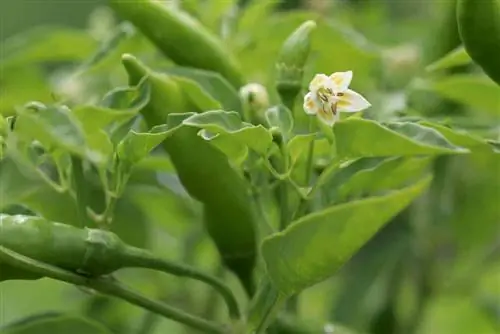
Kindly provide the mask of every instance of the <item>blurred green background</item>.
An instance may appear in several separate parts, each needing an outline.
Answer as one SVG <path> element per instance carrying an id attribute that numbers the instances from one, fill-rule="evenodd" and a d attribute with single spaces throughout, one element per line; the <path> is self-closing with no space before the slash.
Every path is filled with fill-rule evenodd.
<path id="1" fill-rule="evenodd" d="M 500 223 L 500 159 L 482 152 L 462 157 L 438 157 L 434 162 L 435 181 L 430 192 L 403 212 L 369 243 L 338 276 L 306 291 L 302 298 L 301 313 L 306 321 L 321 323 L 327 321 L 338 322 L 362 333 L 385 334 L 494 334 L 500 331 L 500 265 L 498 244 Z M 366 116 L 379 120 L 391 119 L 397 116 L 420 116 L 447 119 L 491 140 L 500 140 L 499 129 L 500 106 L 494 89 L 484 104 L 474 107 L 475 100 L 466 95 L 470 86 L 436 85 L 435 91 L 410 90 L 415 78 L 436 79 L 425 77 L 425 67 L 460 45 L 455 19 L 454 0 L 309 0 L 275 2 L 272 14 L 267 12 L 254 16 L 243 32 L 229 43 L 240 60 L 250 80 L 270 85 L 273 79 L 268 71 L 283 39 L 304 18 L 321 14 L 336 29 L 330 46 L 327 37 L 315 45 L 317 64 L 309 72 L 356 68 L 354 87 L 368 94 L 375 107 Z M 145 187 L 142 183 L 151 174 L 137 175 L 137 186 L 121 203 L 122 234 L 130 242 L 180 257 L 205 268 L 215 268 L 216 254 L 212 244 L 205 237 L 198 237 L 198 246 L 186 252 L 182 239 L 188 235 L 196 240 L 198 231 L 191 231 L 189 222 L 199 218 L 191 203 L 161 187 Z M 103 323 L 115 333 L 139 333 L 138 328 L 149 322 L 156 324 L 153 333 L 182 333 L 181 327 L 169 321 L 154 321 L 141 310 L 121 302 L 93 296 L 61 283 L 45 279 L 37 282 L 5 282 L 0 285 L 0 326 L 39 312 L 64 311 L 84 314 Z M 101 8 L 107 1 L 53 1 L 1 0 L 0 5 L 1 37 L 2 45 L 10 37 L 33 28 L 49 25 L 88 29 L 96 24 L 96 8 Z M 210 311 L 210 302 L 206 304 L 206 290 L 194 283 L 188 287 L 198 292 L 187 298 L 174 293 L 183 281 L 169 277 L 169 285 L 165 288 L 164 277 L 124 272 L 127 282 L 154 296 L 165 296 L 171 302 L 196 306 L 199 313 L 223 312 L 221 305 Z M 218 19 L 209 15 L 220 14 L 219 6 L 210 4 L 224 1 L 185 1 L 198 6 L 190 7 L 213 32 L 220 33 Z M 478 67 L 467 65 L 445 71 L 435 80 L 465 73 L 480 75 Z M 3 113 L 8 114 L 13 105 L 32 99 L 49 99 L 37 89 L 21 99 L 1 106 Z M 291 10 L 308 11 L 304 16 L 287 21 L 271 15 Z M 124 79 L 114 77 L 101 85 L 100 90 Z M 266 27 L 271 26 L 276 37 L 271 41 Z M 9 188 L 8 178 L 3 176 L 0 187 Z M 229 277 L 235 289 L 240 289 L 233 277 Z M 1 87 L 10 77 L 4 76 L 0 81 Z M 165 220 L 175 220 L 177 224 L 166 225 Z M 132 220 L 146 222 L 140 225 L 133 224 Z M 140 209 L 127 205 L 134 202 Z M 19 207 L 8 207 L 16 213 Z"/>

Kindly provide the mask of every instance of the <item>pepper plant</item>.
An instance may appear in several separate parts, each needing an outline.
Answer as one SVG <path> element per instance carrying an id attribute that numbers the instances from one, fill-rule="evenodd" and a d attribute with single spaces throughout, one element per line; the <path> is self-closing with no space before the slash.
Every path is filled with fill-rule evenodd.
<path id="1" fill-rule="evenodd" d="M 500 114 L 499 61 L 500 6 L 497 0 L 451 2 L 445 16 L 453 20 L 458 43 L 422 66 L 417 65 L 412 53 L 385 49 L 315 11 L 277 11 L 274 1 L 188 1 L 180 2 L 109 0 L 109 7 L 98 9 L 91 31 L 40 30 L 14 37 L 3 44 L 0 120 L 0 296 L 7 308 L 15 299 L 7 295 L 9 284 L 28 289 L 46 283 L 68 298 L 60 312 L 35 312 L 0 322 L 2 333 L 224 333 L 228 334 L 299 333 L 436 333 L 432 315 L 437 297 L 463 294 L 476 305 L 464 312 L 481 318 L 469 326 L 471 332 L 494 333 L 497 328 L 490 310 L 499 307 L 497 295 L 475 281 L 492 280 L 489 269 L 498 267 L 499 118 Z M 439 333 L 462 333 L 445 326 Z M 27 96 L 23 85 L 33 86 L 32 96 Z M 476 240 L 463 236 L 478 230 Z M 409 77 L 403 71 L 416 66 Z"/>

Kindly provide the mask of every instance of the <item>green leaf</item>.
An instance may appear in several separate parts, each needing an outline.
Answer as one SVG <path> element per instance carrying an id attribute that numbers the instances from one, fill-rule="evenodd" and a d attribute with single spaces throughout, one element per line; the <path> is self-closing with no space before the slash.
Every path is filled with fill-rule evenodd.
<path id="1" fill-rule="evenodd" d="M 278 128 L 284 139 L 286 142 L 290 138 L 294 125 L 291 111 L 283 105 L 279 105 L 268 109 L 265 113 L 265 117 L 269 127 L 274 127 Z"/>
<path id="2" fill-rule="evenodd" d="M 182 120 L 188 118 L 191 114 L 169 114 L 167 124 L 154 126 L 151 130 L 145 133 L 141 133 L 131 130 L 129 132 L 121 142 L 117 145 L 117 153 L 119 158 L 123 161 L 125 161 L 130 164 L 135 164 L 147 156 L 152 150 L 175 132 L 181 125 Z"/>
<path id="3" fill-rule="evenodd" d="M 303 135 L 296 135 L 288 142 L 287 146 L 287 150 L 289 154 L 292 166 L 296 164 L 300 157 L 305 157 L 311 143 L 316 138 L 316 134 L 305 134 Z"/>
<path id="4" fill-rule="evenodd" d="M 436 130 L 413 123 L 404 123 L 400 122 L 390 123 L 384 126 L 374 121 L 361 119 L 347 119 L 337 123 L 334 127 L 338 155 L 342 158 L 367 157 L 393 156 L 395 155 L 402 156 L 467 153 L 466 149 L 453 145 L 442 135 Z"/>
<path id="5" fill-rule="evenodd" d="M 432 72 L 444 70 L 455 67 L 460 66 L 466 65 L 472 62 L 472 60 L 463 46 L 460 46 L 455 49 L 451 51 L 440 59 L 427 66 L 426 69 L 427 72 Z"/>
<path id="6" fill-rule="evenodd" d="M 112 150 L 112 146 L 106 134 L 100 130 L 88 135 L 84 131 L 83 127 L 72 112 L 65 106 L 53 106 L 41 108 L 38 112 L 28 108 L 20 110 L 16 122 L 15 133 L 25 140 L 37 140 L 47 149 L 59 148 L 88 159 L 94 164 L 102 166 L 108 162 L 109 156 Z"/>
<path id="7" fill-rule="evenodd" d="M 265 239 L 262 245 L 262 253 L 265 261 L 268 274 L 276 288 L 286 295 L 291 295 L 324 280 L 334 274 L 343 265 L 387 222 L 410 203 L 430 184 L 431 178 L 427 177 L 406 188 L 391 192 L 383 196 L 373 197 L 336 206 L 306 216 L 292 223 L 288 228 Z"/>
<path id="8" fill-rule="evenodd" d="M 221 107 L 220 103 L 216 100 L 210 95 L 198 84 L 192 80 L 180 77 L 172 77 L 177 83 L 181 88 L 193 105 L 201 112 L 209 110 L 220 109 Z M 178 111 L 172 111 L 175 112 L 180 112 Z"/>
<path id="9" fill-rule="evenodd" d="M 448 140 L 455 145 L 467 148 L 474 152 L 475 151 L 494 151 L 494 146 L 489 144 L 483 139 L 472 134 L 464 130 L 451 128 L 440 124 L 424 121 L 420 121 L 419 124 L 427 127 L 432 128 L 438 131 Z"/>
<path id="10" fill-rule="evenodd" d="M 11 37 L 2 44 L 2 57 L 0 64 L 4 69 L 15 66 L 44 62 L 81 61 L 87 58 L 94 50 L 97 46 L 97 42 L 90 37 L 85 31 L 73 30 L 61 27 L 45 27 L 34 29 L 30 31 Z"/>
<path id="11" fill-rule="evenodd" d="M 134 26 L 128 22 L 124 22 L 120 24 L 112 34 L 108 40 L 98 47 L 96 51 L 77 68 L 76 73 L 81 73 L 86 71 L 94 67 L 100 63 L 112 54 L 119 49 L 120 45 L 125 41 L 129 39 L 136 34 Z"/>
<path id="12" fill-rule="evenodd" d="M 2 68 L 2 77 L 0 93 L 0 114 L 8 116 L 15 114 L 17 108 L 22 107 L 26 102 L 34 100 L 44 102 L 52 102 L 50 85 L 42 70 L 34 66 L 15 66 L 8 68 Z"/>
<path id="13" fill-rule="evenodd" d="M 218 73 L 199 69 L 180 67 L 173 67 L 166 70 L 166 73 L 179 77 L 190 79 L 194 81 L 202 87 L 204 91 L 220 103 L 223 109 L 228 110 L 234 110 L 241 114 L 242 110 L 241 100 L 235 88 L 224 78 Z"/>
<path id="14" fill-rule="evenodd" d="M 75 153 L 82 153 L 85 146 L 85 136 L 83 130 L 80 125 L 75 119 L 70 110 L 64 106 L 54 106 L 35 111 L 31 109 L 21 109 L 16 121 L 15 133 L 28 140 L 36 140 L 42 143 L 46 148 L 59 147 Z"/>
<path id="15" fill-rule="evenodd" d="M 333 192 L 336 193 L 337 201 L 343 201 L 348 198 L 357 197 L 363 195 L 372 194 L 387 189 L 393 189 L 399 187 L 410 180 L 413 180 L 421 176 L 428 166 L 431 160 L 427 157 L 397 157 L 384 160 L 372 167 L 359 170 L 344 182 L 336 185 L 329 184 L 328 188 L 332 189 Z M 355 164 L 360 162 L 356 160 Z"/>
<path id="16" fill-rule="evenodd" d="M 111 333 L 101 325 L 88 319 L 79 316 L 56 314 L 49 314 L 36 317 L 32 317 L 24 320 L 16 324 L 3 329 L 2 334 L 39 334 L 43 333 L 64 334 L 70 333 L 75 334 L 104 334 Z"/>
<path id="17" fill-rule="evenodd" d="M 415 83 L 415 88 L 426 91 L 431 91 L 443 97 L 476 109 L 495 115 L 500 115 L 500 87 L 495 84 L 492 80 L 485 76 L 470 74 L 458 74 L 429 81 L 423 81 Z"/>
<path id="18" fill-rule="evenodd" d="M 150 85 L 146 78 L 134 87 L 122 87 L 114 89 L 106 94 L 99 105 L 78 105 L 73 108 L 73 113 L 79 120 L 87 132 L 93 132 L 98 129 L 102 129 L 114 122 L 124 122 L 138 114 L 142 108 L 146 106 L 149 101 L 150 93 Z"/>
<path id="19" fill-rule="evenodd" d="M 149 154 L 151 150 L 152 150 L 175 131 L 175 129 L 169 129 L 167 125 L 154 126 L 148 133 L 139 133 L 131 130 L 123 140 L 118 144 L 117 153 L 119 158 L 132 164 L 138 162 Z"/>
<path id="20" fill-rule="evenodd" d="M 272 136 L 267 129 L 260 125 L 255 126 L 249 123 L 243 122 L 237 113 L 218 110 L 214 110 L 194 115 L 184 120 L 183 124 L 188 126 L 195 127 L 202 129 L 202 136 L 206 139 L 211 140 L 224 137 L 228 140 L 227 145 L 232 141 L 237 145 L 243 145 L 263 155 L 266 154 L 272 143 Z"/>

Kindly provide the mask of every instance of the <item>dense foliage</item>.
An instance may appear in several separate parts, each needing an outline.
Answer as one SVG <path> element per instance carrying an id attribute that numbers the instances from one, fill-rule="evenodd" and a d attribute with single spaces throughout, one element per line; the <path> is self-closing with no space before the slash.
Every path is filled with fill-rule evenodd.
<path id="1" fill-rule="evenodd" d="M 307 1 L 306 6 L 279 6 L 275 1 L 131 1 L 109 0 L 109 7 L 95 9 L 87 30 L 52 27 L 37 28 L 6 40 L 1 46 L 0 115 L 0 331 L 5 334 L 68 333 L 268 333 L 368 333 L 373 334 L 496 333 L 500 328 L 499 254 L 500 190 L 500 62 L 500 1 L 449 0 L 434 6 L 438 13 L 434 36 L 420 36 L 421 22 L 398 18 L 383 1 Z M 383 32 L 385 20 L 397 26 L 408 43 L 389 48 Z"/>

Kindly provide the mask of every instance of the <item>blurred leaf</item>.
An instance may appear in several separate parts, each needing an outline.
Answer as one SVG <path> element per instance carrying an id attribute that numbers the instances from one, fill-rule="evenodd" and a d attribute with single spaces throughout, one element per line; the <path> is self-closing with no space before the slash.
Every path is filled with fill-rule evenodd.
<path id="1" fill-rule="evenodd" d="M 72 111 L 79 120 L 87 132 L 93 132 L 104 128 L 114 122 L 122 122 L 133 117 L 138 114 L 141 109 L 149 102 L 150 86 L 148 80 L 142 80 L 136 87 L 123 87 L 114 89 L 105 95 L 100 105 L 79 105 L 74 107 Z"/>
<path id="2" fill-rule="evenodd" d="M 320 282 L 332 275 L 346 262 L 386 223 L 395 215 L 403 209 L 425 189 L 430 183 L 431 178 L 427 177 L 409 187 L 395 191 L 383 196 L 373 197 L 336 206 L 306 216 L 294 222 L 286 229 L 265 239 L 262 245 L 262 252 L 266 265 L 267 271 L 275 287 L 286 295 L 291 295 L 303 289 Z M 377 215 L 372 214 L 377 211 Z"/>
<path id="3" fill-rule="evenodd" d="M 172 67 L 166 70 L 166 73 L 179 77 L 190 79 L 194 81 L 201 86 L 204 90 L 206 92 L 221 104 L 223 109 L 234 111 L 241 113 L 242 109 L 241 102 L 238 93 L 232 85 L 227 82 L 219 73 L 198 69 L 182 67 Z"/>
<path id="4" fill-rule="evenodd" d="M 468 334 L 472 333 L 493 334 L 497 333 L 494 324 L 489 321 L 488 317 L 479 310 L 470 299 L 465 296 L 443 296 L 437 297 L 430 301 L 427 308 L 424 313 L 422 321 L 417 331 L 418 334 L 439 333 Z"/>
<path id="5" fill-rule="evenodd" d="M 0 64 L 2 72 L 0 79 L 0 114 L 8 116 L 15 114 L 17 108 L 21 108 L 26 102 L 34 100 L 44 102 L 48 102 L 52 101 L 50 85 L 48 79 L 44 77 L 44 72 L 40 69 L 34 66 L 17 66 L 9 68 L 5 68 Z"/>
<path id="6" fill-rule="evenodd" d="M 432 72 L 449 69 L 454 67 L 466 65 L 472 62 L 472 60 L 468 54 L 463 46 L 459 46 L 461 47 L 456 48 L 440 59 L 427 66 L 426 69 L 427 72 Z"/>
<path id="7" fill-rule="evenodd" d="M 93 54 L 80 65 L 78 67 L 75 72 L 77 75 L 90 69 L 94 67 L 100 63 L 118 50 L 121 44 L 135 35 L 135 28 L 128 22 L 124 22 L 117 27 L 108 40 L 107 40 L 101 45 L 97 49 Z M 126 51 L 131 53 L 131 50 Z"/>
<path id="8" fill-rule="evenodd" d="M 58 314 L 59 315 L 51 315 L 36 317 L 22 321 L 14 326 L 8 327 L 1 332 L 5 334 L 39 334 L 44 333 L 65 334 L 69 333 L 78 334 L 88 334 L 92 333 L 99 334 L 111 333 L 100 325 L 82 317 Z"/>
<path id="9" fill-rule="evenodd" d="M 198 84 L 192 80 L 179 77 L 176 78 L 174 77 L 177 83 L 181 88 L 183 92 L 187 95 L 189 99 L 197 108 L 201 112 L 209 110 L 220 109 L 221 107 L 220 103 L 211 96 Z M 173 110 L 174 113 L 179 111 Z"/>
<path id="10" fill-rule="evenodd" d="M 112 146 L 106 134 L 101 131 L 93 133 L 89 136 L 86 135 L 80 123 L 68 108 L 64 106 L 52 106 L 35 111 L 26 108 L 21 110 L 16 121 L 15 133 L 20 135 L 24 140 L 36 140 L 42 143 L 46 149 L 60 148 L 72 153 L 86 158 L 97 165 L 104 166 L 107 162 L 110 154 L 112 150 Z"/>
<path id="11" fill-rule="evenodd" d="M 455 154 L 469 152 L 466 149 L 453 145 L 442 135 L 436 130 L 412 123 L 407 123 L 397 122 L 389 123 L 384 126 L 373 121 L 369 120 L 350 118 L 336 123 L 334 129 L 337 146 L 337 152 L 340 157 L 372 157 L 398 155 L 402 156 L 431 154 Z"/>
<path id="12" fill-rule="evenodd" d="M 290 110 L 283 105 L 279 105 L 268 109 L 265 113 L 265 117 L 269 127 L 276 127 L 282 135 L 285 141 L 288 141 L 291 135 L 294 126 L 293 119 L 292 115 Z"/>
<path id="13" fill-rule="evenodd" d="M 500 115 L 500 87 L 487 77 L 473 74 L 457 74 L 451 76 L 427 81 L 417 82 L 415 88 L 421 90 L 433 91 L 443 97 L 476 109 L 495 115 Z"/>
<path id="14" fill-rule="evenodd" d="M 276 2 L 273 0 L 263 0 L 259 1 L 250 1 L 243 10 L 239 19 L 238 28 L 246 32 L 252 31 L 255 27 L 255 22 L 262 18 L 267 17 L 272 13 L 273 9 L 276 5 Z"/>
<path id="15" fill-rule="evenodd" d="M 310 321 L 301 321 L 289 315 L 287 316 L 280 316 L 275 323 L 271 328 L 275 332 L 281 334 L 311 334 L 315 333 L 320 334 L 358 334 L 358 332 L 344 326 L 337 324 L 328 323 L 324 324 L 315 323 Z"/>
<path id="16" fill-rule="evenodd" d="M 488 144 L 485 140 L 470 133 L 464 130 L 459 129 L 455 129 L 442 125 L 425 121 L 420 121 L 419 124 L 427 127 L 432 128 L 438 131 L 448 140 L 455 145 L 466 148 L 470 149 L 472 151 L 486 151 L 493 152 L 494 150 L 494 146 Z"/>
<path id="17" fill-rule="evenodd" d="M 238 0 L 229 0 L 225 1 L 215 1 L 203 2 L 201 6 L 200 14 L 201 14 L 202 23 L 216 33 L 219 34 L 224 16 L 230 11 L 232 7 L 237 5 Z"/>
<path id="18" fill-rule="evenodd" d="M 472 251 L 483 249 L 491 242 L 498 241 L 500 209 L 498 205 L 498 196 L 500 192 L 500 181 L 498 172 L 500 168 L 500 155 L 482 152 L 460 157 L 455 157 L 454 166 L 455 173 L 454 186 L 454 204 L 449 210 L 451 215 L 449 221 L 458 246 L 457 251 L 466 256 Z"/>
<path id="19" fill-rule="evenodd" d="M 373 321 L 375 316 L 387 306 L 392 305 L 391 300 L 395 298 L 395 290 L 399 288 L 400 274 L 397 270 L 403 260 L 409 256 L 412 235 L 408 222 L 408 210 L 403 210 L 387 224 L 368 242 L 360 250 L 339 273 L 341 283 L 339 295 L 334 297 L 336 302 L 332 307 L 330 318 L 335 319 L 342 324 L 349 325 L 355 329 L 365 329 L 369 323 Z M 383 330 L 378 333 L 385 333 Z"/>
<path id="20" fill-rule="evenodd" d="M 202 129 L 202 135 L 205 139 L 210 140 L 216 139 L 220 141 L 224 137 L 226 145 L 234 141 L 234 144 L 239 146 L 243 145 L 265 156 L 272 143 L 272 136 L 267 129 L 260 125 L 255 126 L 249 123 L 243 122 L 237 112 L 229 112 L 218 110 L 213 110 L 191 116 L 183 121 L 184 125 L 195 127 Z"/>
<path id="21" fill-rule="evenodd" d="M 92 53 L 97 46 L 97 42 L 83 30 L 72 30 L 62 27 L 41 27 L 10 38 L 3 43 L 2 48 L 2 57 L 0 64 L 4 69 L 9 67 L 44 62 L 54 62 L 83 61 Z"/>
<path id="22" fill-rule="evenodd" d="M 347 198 L 358 197 L 362 195 L 372 194 L 385 189 L 393 189 L 399 187 L 410 180 L 413 180 L 421 176 L 431 162 L 430 158 L 412 157 L 398 157 L 396 158 L 390 158 L 383 161 L 371 168 L 363 169 L 358 171 L 347 180 L 341 184 L 332 187 L 330 183 L 331 190 L 336 193 L 338 201 L 345 201 Z"/>
<path id="23" fill-rule="evenodd" d="M 298 161 L 299 157 L 305 157 L 310 145 L 314 140 L 317 134 L 305 134 L 303 135 L 296 135 L 288 142 L 287 147 L 288 152 L 290 156 L 292 167 Z"/>
<path id="24" fill-rule="evenodd" d="M 82 129 L 76 121 L 70 111 L 67 107 L 56 107 L 44 108 L 36 111 L 29 109 L 24 109 L 20 111 L 16 121 L 15 133 L 28 140 L 36 140 L 40 142 L 47 148 L 56 147 L 60 147 L 71 152 L 83 153 L 85 146 L 85 137 Z"/>

